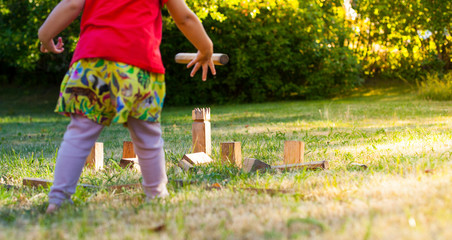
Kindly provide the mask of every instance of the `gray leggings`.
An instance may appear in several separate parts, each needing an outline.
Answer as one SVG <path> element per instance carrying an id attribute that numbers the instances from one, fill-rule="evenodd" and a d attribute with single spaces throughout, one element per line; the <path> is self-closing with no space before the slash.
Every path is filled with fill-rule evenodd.
<path id="1" fill-rule="evenodd" d="M 58 154 L 54 174 L 54 181 L 49 194 L 49 203 L 53 203 L 59 205 L 64 201 L 70 201 L 71 194 L 75 193 L 76 186 L 84 166 L 86 159 L 103 128 L 103 125 L 98 124 L 88 119 L 77 115 L 73 115 L 65 133 Z M 139 163 L 143 178 L 142 186 L 147 198 L 163 197 L 169 194 L 166 187 L 167 180 L 163 147 L 162 131 L 159 123 L 152 123 L 128 117 L 128 127 L 134 146 L 135 151 L 138 156 Z"/>

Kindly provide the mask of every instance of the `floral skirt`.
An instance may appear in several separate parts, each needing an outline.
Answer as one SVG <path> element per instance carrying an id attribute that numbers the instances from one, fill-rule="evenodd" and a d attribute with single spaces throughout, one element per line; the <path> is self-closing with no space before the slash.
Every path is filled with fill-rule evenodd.
<path id="1" fill-rule="evenodd" d="M 131 65 L 97 58 L 90 59 L 82 59 L 74 63 L 65 76 L 61 85 L 60 94 L 55 111 L 68 117 L 72 114 L 76 114 L 84 116 L 100 124 L 108 126 L 112 123 L 126 123 L 129 116 L 141 120 L 153 122 L 159 122 L 165 96 L 166 90 L 164 78 L 164 74 L 152 73 Z"/>

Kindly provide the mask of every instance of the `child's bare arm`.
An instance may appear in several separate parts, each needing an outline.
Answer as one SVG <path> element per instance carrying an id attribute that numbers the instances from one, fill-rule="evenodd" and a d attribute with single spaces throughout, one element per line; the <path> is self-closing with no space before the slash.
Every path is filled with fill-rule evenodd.
<path id="1" fill-rule="evenodd" d="M 60 37 L 56 46 L 53 40 L 54 36 L 55 37 L 68 26 L 73 20 L 79 16 L 84 6 L 85 0 L 62 0 L 53 10 L 47 18 L 43 25 L 39 28 L 38 36 L 41 42 L 41 52 L 47 52 L 60 53 L 64 51 L 62 39 Z"/>
<path id="2" fill-rule="evenodd" d="M 210 68 L 213 75 L 217 74 L 216 73 L 215 68 L 213 62 L 211 58 L 213 53 L 213 44 L 205 31 L 205 30 L 198 18 L 189 8 L 186 4 L 184 0 L 168 0 L 167 5 L 168 10 L 175 22 L 177 26 L 180 30 L 191 43 L 198 49 L 198 53 L 196 58 L 186 66 L 189 67 L 194 66 L 194 67 L 190 75 L 193 76 L 202 66 L 202 80 L 206 80 L 207 76 L 208 68 Z"/>

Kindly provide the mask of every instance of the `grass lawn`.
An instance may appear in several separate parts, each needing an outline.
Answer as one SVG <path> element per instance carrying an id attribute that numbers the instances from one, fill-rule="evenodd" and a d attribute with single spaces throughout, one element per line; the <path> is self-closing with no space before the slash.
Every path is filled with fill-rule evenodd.
<path id="1" fill-rule="evenodd" d="M 65 205 L 56 215 L 48 216 L 44 214 L 49 189 L 21 187 L 23 177 L 52 179 L 56 153 L 68 120 L 52 112 L 57 91 L 41 91 L 39 95 L 27 93 L 20 98 L 18 90 L 3 88 L 0 99 L 0 239 L 191 239 L 452 239 L 452 101 L 442 102 L 419 100 L 413 92 L 390 88 L 363 88 L 347 98 L 317 101 L 298 101 L 217 106 L 168 107 L 164 109 L 162 120 L 170 195 L 166 200 L 146 203 L 140 188 L 120 192 L 79 188 L 73 197 L 74 205 Z M 257 173 L 247 174 L 233 167 L 220 165 L 220 142 L 241 141 L 242 156 L 256 158 L 271 164 L 282 164 L 284 140 L 300 140 L 305 142 L 305 161 L 329 161 L 330 169 L 321 171 L 294 171 Z M 80 182 L 101 186 L 135 183 L 140 182 L 140 174 L 132 170 L 123 170 L 118 165 L 122 152 L 122 142 L 131 140 L 123 125 L 113 125 L 103 131 L 98 141 L 104 143 L 105 169 L 99 172 L 84 170 Z M 187 173 L 178 170 L 177 163 L 191 148 L 191 110 L 195 107 L 212 107 L 212 157 L 215 163 Z M 174 180 L 197 181 L 197 183 L 180 187 Z M 246 188 L 270 189 L 275 191 L 255 192 Z M 367 164 L 367 169 L 353 167 L 352 163 Z M 222 184 L 222 189 L 208 189 L 214 183 Z M 10 189 L 6 185 L 14 185 L 19 187 Z"/>

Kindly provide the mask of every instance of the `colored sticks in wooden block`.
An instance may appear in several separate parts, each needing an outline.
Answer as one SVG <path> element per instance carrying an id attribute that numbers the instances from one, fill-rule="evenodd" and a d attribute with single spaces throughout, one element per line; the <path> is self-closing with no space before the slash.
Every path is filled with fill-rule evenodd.
<path id="1" fill-rule="evenodd" d="M 103 144 L 102 142 L 96 142 L 92 148 L 90 153 L 86 160 L 85 166 L 86 166 L 97 171 L 102 169 L 104 164 L 103 161 L 104 157 Z"/>
<path id="2" fill-rule="evenodd" d="M 238 167 L 242 167 L 242 160 L 241 147 L 241 143 L 239 142 L 224 142 L 226 143 L 221 143 L 221 158 L 223 163 L 225 163 L 229 162 L 233 164 Z"/>
<path id="3" fill-rule="evenodd" d="M 211 135 L 210 112 L 210 108 L 197 108 L 192 111 L 192 117 L 193 121 L 192 128 L 192 134 L 193 152 L 203 152 L 207 154 L 207 155 L 211 155 L 212 148 L 211 145 Z"/>
<path id="4" fill-rule="evenodd" d="M 294 164 L 303 163 L 304 161 L 304 142 L 298 141 L 285 141 L 284 144 L 284 164 Z"/>

